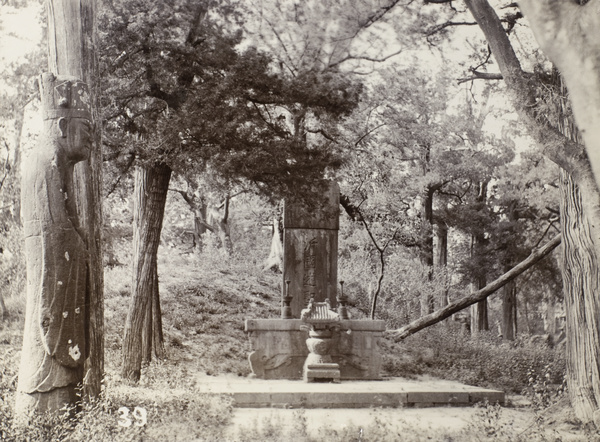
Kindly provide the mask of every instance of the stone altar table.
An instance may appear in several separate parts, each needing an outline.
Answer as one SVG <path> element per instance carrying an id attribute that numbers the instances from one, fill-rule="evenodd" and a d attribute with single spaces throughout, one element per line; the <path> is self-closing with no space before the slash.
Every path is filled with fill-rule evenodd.
<path id="1" fill-rule="evenodd" d="M 253 352 L 248 356 L 253 373 L 260 379 L 302 379 L 304 363 L 308 354 L 306 343 L 309 332 L 301 328 L 305 323 L 299 319 L 247 319 L 245 323 L 245 329 L 249 336 Z M 340 365 L 340 380 L 381 380 L 380 372 L 382 360 L 378 345 L 378 341 L 385 329 L 385 320 L 350 319 L 338 321 L 339 330 L 333 332 L 333 341 L 331 353 L 332 361 Z"/>

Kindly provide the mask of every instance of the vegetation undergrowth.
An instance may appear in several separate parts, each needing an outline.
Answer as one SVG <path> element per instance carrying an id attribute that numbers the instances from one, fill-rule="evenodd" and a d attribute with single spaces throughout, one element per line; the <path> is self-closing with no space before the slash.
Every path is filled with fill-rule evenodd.
<path id="1" fill-rule="evenodd" d="M 521 337 L 513 341 L 506 341 L 491 332 L 481 332 L 475 335 L 470 335 L 463 330 L 459 324 L 448 322 L 433 326 L 400 342 L 383 341 L 384 368 L 390 376 L 405 376 L 428 375 L 484 387 L 500 389 L 508 393 L 523 394 L 536 390 L 537 394 L 554 389 L 562 391 L 564 382 L 565 364 L 564 348 L 554 348 L 547 344 L 534 341 L 527 337 Z"/>

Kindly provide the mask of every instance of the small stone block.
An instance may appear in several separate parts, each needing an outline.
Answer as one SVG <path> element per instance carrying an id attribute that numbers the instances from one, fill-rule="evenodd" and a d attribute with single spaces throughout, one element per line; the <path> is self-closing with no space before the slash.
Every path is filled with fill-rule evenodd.
<path id="1" fill-rule="evenodd" d="M 307 367 L 308 370 L 338 370 L 339 372 L 339 364 L 335 363 L 323 363 L 319 364 L 309 364 Z"/>
<path id="2" fill-rule="evenodd" d="M 318 380 L 330 380 L 331 382 L 338 383 L 340 382 L 340 376 L 339 372 L 328 371 L 316 370 L 310 372 L 306 374 L 306 382 L 314 382 Z"/>
<path id="3" fill-rule="evenodd" d="M 501 405 L 505 405 L 505 394 L 501 391 L 490 390 L 488 391 L 483 391 L 471 392 L 469 396 L 470 396 L 470 403 L 482 402 L 487 400 L 490 404 L 494 404 L 498 403 Z"/>
<path id="4" fill-rule="evenodd" d="M 310 364 L 306 367 L 304 377 L 306 382 L 314 382 L 318 380 L 330 380 L 331 382 L 338 383 L 340 382 L 340 375 L 339 364 L 335 363 L 324 363 L 320 364 Z"/>
<path id="5" fill-rule="evenodd" d="M 434 404 L 461 405 L 469 404 L 469 393 L 465 392 L 408 392 L 408 403 L 416 406 L 419 404 Z"/>

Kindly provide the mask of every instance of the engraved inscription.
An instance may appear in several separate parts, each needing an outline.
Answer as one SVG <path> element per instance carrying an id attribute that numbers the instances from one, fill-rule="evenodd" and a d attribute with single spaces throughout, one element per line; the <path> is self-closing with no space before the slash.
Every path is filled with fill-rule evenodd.
<path id="1" fill-rule="evenodd" d="M 315 297 L 316 291 L 316 257 L 317 239 L 313 238 L 308 243 L 304 250 L 304 255 L 303 259 L 304 263 L 303 274 L 303 288 L 304 304 L 307 305 L 311 297 Z"/>

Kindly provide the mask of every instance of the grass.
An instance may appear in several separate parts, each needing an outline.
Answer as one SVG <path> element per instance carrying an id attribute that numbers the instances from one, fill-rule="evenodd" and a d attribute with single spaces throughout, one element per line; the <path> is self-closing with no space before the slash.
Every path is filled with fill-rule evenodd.
<path id="1" fill-rule="evenodd" d="M 153 362 L 144 368 L 139 385 L 134 387 L 124 384 L 119 377 L 121 342 L 131 289 L 129 268 L 120 264 L 105 270 L 105 393 L 102 400 L 84 404 L 84 410 L 74 420 L 61 416 L 45 416 L 27 430 L 15 430 L 11 425 L 15 387 L 22 333 L 24 306 L 21 297 L 13 296 L 6 299 L 10 315 L 0 326 L 0 440 L 154 441 L 169 440 L 317 441 L 441 440 L 448 441 L 493 440 L 555 440 L 552 426 L 535 424 L 525 432 L 514 432 L 501 409 L 488 405 L 476 410 L 471 425 L 456 431 L 436 430 L 422 427 L 418 422 L 402 422 L 401 413 L 392 419 L 376 417 L 370 425 L 352 423 L 341 429 L 325 426 L 309 429 L 310 425 L 302 410 L 295 412 L 291 420 L 283 421 L 275 415 L 265 420 L 244 423 L 233 435 L 231 427 L 233 412 L 229 399 L 204 396 L 195 391 L 197 374 L 247 376 L 250 372 L 246 358 L 251 348 L 243 329 L 244 318 L 278 317 L 280 275 L 260 270 L 260 259 L 248 259 L 249 253 L 240 252 L 229 258 L 210 248 L 199 256 L 183 253 L 173 247 L 160 247 L 159 252 L 159 274 L 165 343 L 167 360 Z M 560 389 L 550 390 L 549 385 L 560 383 L 564 367 L 564 358 L 559 351 L 530 344 L 526 340 L 507 345 L 488 334 L 473 338 L 463 335 L 450 324 L 431 328 L 401 342 L 383 339 L 384 374 L 411 377 L 426 375 L 457 380 L 482 386 L 500 388 L 513 393 L 529 394 L 532 404 L 536 394 L 548 397 L 537 409 L 529 405 L 534 422 L 546 422 L 542 411 L 554 407 L 568 417 L 569 410 Z M 573 418 L 567 433 L 592 441 L 593 434 L 579 427 Z M 118 252 L 120 262 L 129 262 L 126 241 L 112 246 Z M 553 414 L 554 422 L 566 423 Z"/>

